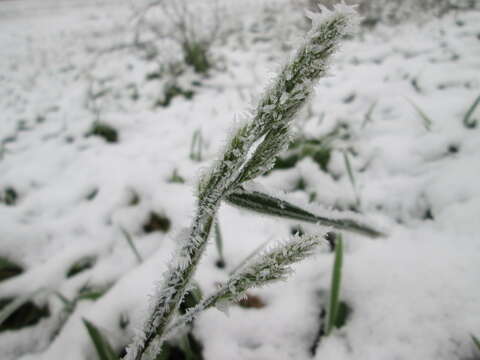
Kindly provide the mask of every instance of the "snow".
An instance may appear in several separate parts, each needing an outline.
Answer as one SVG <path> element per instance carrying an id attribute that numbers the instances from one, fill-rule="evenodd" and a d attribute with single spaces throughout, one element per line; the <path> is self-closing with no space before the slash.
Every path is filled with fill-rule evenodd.
<path id="1" fill-rule="evenodd" d="M 25 273 L 0 283 L 0 299 L 47 289 L 33 298 L 39 304 L 49 304 L 51 316 L 28 328 L 0 333 L 1 358 L 26 360 L 97 359 L 95 351 L 81 319 L 86 318 L 102 329 L 116 349 L 124 348 L 140 330 L 159 282 L 195 213 L 197 182 L 223 146 L 235 116 L 244 119 L 271 77 L 269 73 L 287 58 L 302 33 L 302 14 L 283 0 L 268 1 L 261 7 L 256 0 L 222 7 L 228 28 L 211 50 L 217 65 L 207 78 L 188 71 L 181 77 L 181 86 L 191 86 L 195 94 L 191 100 L 176 96 L 168 107 L 153 107 L 161 95 L 165 79 L 146 81 L 146 75 L 158 69 L 157 63 L 141 58 L 128 48 L 96 57 L 96 49 L 128 41 L 130 5 L 111 1 L 45 1 L 21 0 L 0 2 L 0 192 L 12 186 L 19 195 L 15 206 L 0 205 L 0 253 L 25 267 Z M 357 217 L 386 229 L 387 236 L 376 240 L 346 232 L 341 299 L 353 309 L 344 327 L 321 339 L 313 359 L 472 359 L 475 353 L 470 334 L 480 335 L 480 260 L 479 215 L 480 211 L 480 173 L 478 128 L 466 129 L 462 123 L 465 114 L 480 92 L 480 12 L 456 13 L 418 25 L 383 26 L 344 41 L 329 70 L 331 75 L 319 83 L 309 105 L 298 117 L 298 133 L 314 138 L 327 134 L 339 123 L 347 124 L 349 138 L 334 138 L 327 174 L 310 157 L 299 161 L 294 168 L 274 171 L 258 180 L 255 186 L 283 196 L 298 206 L 316 192 L 316 200 L 306 208 L 323 213 L 331 209 L 350 218 L 356 199 L 343 158 L 344 149 L 352 149 L 351 161 L 362 214 Z M 333 254 L 323 253 L 295 266 L 296 272 L 287 281 L 248 291 L 262 300 L 264 308 L 229 307 L 229 317 L 213 308 L 204 312 L 195 321 L 193 333 L 203 347 L 204 359 L 308 359 L 321 323 L 320 313 L 328 301 Z M 228 273 L 262 243 L 286 239 L 297 222 L 260 216 L 223 203 L 218 214 L 224 240 L 225 270 L 215 267 L 218 256 L 212 240 L 194 276 L 206 296 L 228 279 Z M 55 291 L 72 300 L 86 283 L 98 287 L 111 287 L 99 300 L 81 300 L 58 334 L 52 341 L 63 307 Z M 118 130 L 118 143 L 108 143 L 96 136 L 85 137 L 96 117 Z M 170 218 L 171 230 L 146 233 L 142 228 L 151 211 Z M 90 255 L 98 257 L 95 266 L 69 279 L 65 276 L 73 262 Z M 204 139 L 202 162 L 189 159 L 192 135 L 199 128 Z M 139 265 L 120 229 L 128 231 L 144 261 Z M 426 129 L 411 101 L 433 120 L 431 130 Z M 324 234 L 328 229 L 309 224 L 300 224 L 305 233 Z M 108 89 L 108 94 L 89 103 L 87 93 Z M 184 184 L 169 182 L 174 170 L 185 180 Z M 305 178 L 305 191 L 294 189 L 298 178 Z M 124 330 L 117 325 L 122 315 L 130 321 Z M 364 121 L 368 110 L 375 102 L 370 121 Z M 136 87 L 140 97 L 133 101 L 130 91 Z M 472 116 L 480 121 L 480 107 Z"/>

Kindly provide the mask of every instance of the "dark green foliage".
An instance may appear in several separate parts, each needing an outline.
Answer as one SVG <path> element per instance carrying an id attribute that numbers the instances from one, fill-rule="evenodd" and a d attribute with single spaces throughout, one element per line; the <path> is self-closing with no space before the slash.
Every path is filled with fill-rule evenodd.
<path id="1" fill-rule="evenodd" d="M 119 325 L 120 329 L 125 330 L 128 326 L 130 324 L 130 320 L 128 316 L 125 314 L 121 314 L 119 320 Z"/>
<path id="2" fill-rule="evenodd" d="M 95 301 L 99 299 L 101 297 L 110 289 L 110 285 L 106 286 L 98 287 L 93 287 L 89 285 L 84 285 L 80 290 L 75 301 L 86 300 Z"/>
<path id="3" fill-rule="evenodd" d="M 69 278 L 74 276 L 81 272 L 82 272 L 91 268 L 95 265 L 96 261 L 96 257 L 94 256 L 87 256 L 80 259 L 73 264 L 68 270 L 66 275 L 68 279 Z"/>
<path id="4" fill-rule="evenodd" d="M 164 232 L 168 232 L 169 231 L 171 226 L 171 222 L 170 219 L 163 215 L 154 212 L 150 212 L 150 214 L 148 220 L 144 223 L 143 227 L 143 231 L 146 233 L 150 233 L 156 231 Z"/>
<path id="5" fill-rule="evenodd" d="M 447 149 L 448 153 L 453 154 L 454 154 L 458 153 L 459 149 L 459 146 L 456 144 L 450 144 Z"/>
<path id="6" fill-rule="evenodd" d="M 73 313 L 79 301 L 85 300 L 92 301 L 96 301 L 106 293 L 109 289 L 110 285 L 102 287 L 93 287 L 87 284 L 86 283 L 79 291 L 75 298 L 71 300 L 67 298 L 57 291 L 53 293 L 61 300 L 64 305 L 64 311 L 69 314 Z"/>
<path id="7" fill-rule="evenodd" d="M 179 310 L 180 314 L 185 314 L 187 310 L 199 304 L 202 299 L 203 295 L 198 284 L 194 284 L 194 286 L 191 290 L 187 292 L 180 305 Z"/>
<path id="8" fill-rule="evenodd" d="M 343 102 L 347 104 L 352 103 L 356 98 L 356 94 L 354 93 L 352 93 L 350 94 L 343 99 Z"/>
<path id="9" fill-rule="evenodd" d="M 330 294 L 329 305 L 327 313 L 327 321 L 325 325 L 325 335 L 329 335 L 335 326 L 339 323 L 340 305 L 340 291 L 342 274 L 343 258 L 343 241 L 341 235 L 337 234 L 335 238 L 335 259 L 332 272 L 332 277 L 331 281 Z M 346 317 L 346 313 L 344 316 L 342 313 L 342 317 Z M 345 319 L 342 319 L 344 324 Z"/>
<path id="10" fill-rule="evenodd" d="M 366 28 L 371 29 L 375 28 L 378 24 L 380 22 L 380 18 L 374 17 L 366 17 L 361 21 L 361 25 Z"/>
<path id="11" fill-rule="evenodd" d="M 159 71 L 154 71 L 154 72 L 147 73 L 145 78 L 147 81 L 151 81 L 160 79 L 162 77 L 162 73 Z"/>
<path id="12" fill-rule="evenodd" d="M 31 301 L 25 301 L 8 316 L 0 325 L 0 332 L 8 330 L 15 330 L 37 324 L 41 319 L 50 315 L 49 310 L 47 306 L 39 307 Z M 11 298 L 4 298 L 0 300 L 0 310 L 2 310 L 15 300 Z"/>
<path id="13" fill-rule="evenodd" d="M 217 250 L 218 255 L 218 259 L 215 265 L 219 268 L 223 268 L 227 265 L 226 264 L 223 253 L 223 238 L 218 219 L 218 217 L 215 223 L 215 242 Z"/>
<path id="14" fill-rule="evenodd" d="M 164 95 L 163 99 L 159 99 L 156 103 L 155 105 L 158 106 L 165 107 L 169 106 L 171 102 L 174 98 L 178 96 L 182 96 L 186 99 L 192 99 L 194 92 L 191 90 L 181 88 L 178 84 L 174 83 L 170 83 L 165 86 L 164 91 Z"/>
<path id="15" fill-rule="evenodd" d="M 121 228 L 121 230 L 126 239 L 129 246 L 137 260 L 137 261 L 140 265 L 143 261 L 143 260 L 135 245 L 131 236 L 125 229 Z"/>
<path id="16" fill-rule="evenodd" d="M 301 226 L 297 225 L 290 228 L 290 234 L 292 235 L 296 235 L 301 236 L 305 234 L 305 232 Z"/>
<path id="17" fill-rule="evenodd" d="M 190 159 L 194 161 L 198 161 L 198 162 L 202 161 L 202 157 L 203 139 L 200 129 L 196 129 L 193 134 L 190 149 Z"/>
<path id="18" fill-rule="evenodd" d="M 307 157 L 313 158 L 311 159 L 316 162 L 323 171 L 327 171 L 327 167 L 330 159 L 331 149 L 327 143 L 317 139 L 297 139 L 291 143 L 287 152 L 283 155 L 278 157 L 275 164 L 274 169 L 286 169 L 294 167 L 297 162 Z"/>
<path id="19" fill-rule="evenodd" d="M 97 352 L 99 360 L 120 360 L 116 353 L 113 349 L 108 340 L 95 325 L 86 319 L 82 319 L 84 324 L 93 343 Z"/>
<path id="20" fill-rule="evenodd" d="M 171 176 L 168 180 L 169 183 L 185 183 L 185 179 L 181 176 L 178 174 L 177 169 L 174 169 L 172 174 Z"/>
<path id="21" fill-rule="evenodd" d="M 103 138 L 106 142 L 110 143 L 114 143 L 118 142 L 118 134 L 117 130 L 110 125 L 108 124 L 97 121 L 95 121 L 90 130 L 87 134 L 87 136 L 98 136 Z"/>
<path id="22" fill-rule="evenodd" d="M 23 272 L 23 268 L 19 265 L 10 260 L 5 257 L 0 256 L 0 282 L 20 274 Z"/>
<path id="23" fill-rule="evenodd" d="M 140 198 L 139 194 L 135 191 L 131 191 L 130 197 L 128 203 L 129 206 L 134 206 L 139 204 L 140 202 Z"/>
<path id="24" fill-rule="evenodd" d="M 2 202 L 6 204 L 7 205 L 12 206 L 16 204 L 18 197 L 18 195 L 16 191 L 13 187 L 7 187 L 3 192 L 3 194 L 0 194 L 0 202 Z"/>
<path id="25" fill-rule="evenodd" d="M 312 356 L 315 355 L 318 345 L 322 337 L 330 335 L 331 331 L 335 328 L 340 328 L 345 325 L 352 310 L 348 304 L 340 300 L 340 294 L 343 260 L 343 241 L 340 234 L 332 233 L 328 233 L 326 238 L 331 244 L 332 248 L 335 253 L 335 257 L 332 272 L 331 283 L 330 287 L 328 309 L 322 308 L 320 315 L 321 326 L 310 349 Z"/>
<path id="26" fill-rule="evenodd" d="M 337 315 L 334 323 L 334 327 L 337 328 L 342 328 L 346 323 L 352 311 L 351 307 L 346 303 L 342 301 L 340 301 L 337 311 Z"/>
<path id="27" fill-rule="evenodd" d="M 162 351 L 154 360 L 203 360 L 202 351 L 202 347 L 200 343 L 195 339 L 193 335 L 189 333 L 189 334 L 182 338 L 177 346 L 174 346 L 166 342 L 162 347 Z"/>
<path id="28" fill-rule="evenodd" d="M 95 189 L 94 189 L 87 194 L 86 199 L 89 201 L 94 200 L 97 195 L 99 191 L 96 187 Z"/>
<path id="29" fill-rule="evenodd" d="M 183 43 L 182 49 L 183 49 L 185 63 L 193 67 L 194 71 L 201 74 L 205 74 L 210 69 L 211 65 L 209 61 L 208 54 L 208 45 L 199 42 L 187 41 Z"/>
<path id="30" fill-rule="evenodd" d="M 434 220 L 434 216 L 432 212 L 432 209 L 431 208 L 427 208 L 424 213 L 422 217 L 423 220 Z"/>
<path id="31" fill-rule="evenodd" d="M 176 360 L 176 359 L 195 360 L 202 360 L 201 351 L 202 347 L 194 337 L 190 331 L 188 334 L 184 335 L 179 339 L 178 346 L 174 347 L 170 345 L 164 346 L 168 349 L 161 359 Z M 203 296 L 198 284 L 194 284 L 194 286 L 191 290 L 187 292 L 182 301 L 179 308 L 179 314 L 185 314 L 187 310 L 197 305 L 201 302 Z M 164 350 L 162 354 L 166 351 Z"/>
<path id="32" fill-rule="evenodd" d="M 162 349 L 155 359 L 156 360 L 164 360 L 175 359 L 175 355 L 172 356 L 173 350 L 174 350 L 172 346 L 171 346 L 167 343 L 165 343 L 162 347 Z"/>
<path id="33" fill-rule="evenodd" d="M 54 293 L 63 304 L 64 306 L 64 311 L 66 311 L 68 313 L 72 313 L 76 305 L 74 301 L 71 301 L 59 292 L 55 291 Z"/>
<path id="34" fill-rule="evenodd" d="M 294 188 L 291 190 L 296 191 L 305 191 L 307 187 L 307 182 L 306 182 L 304 177 L 302 176 L 300 176 L 296 182 Z"/>
<path id="35" fill-rule="evenodd" d="M 472 334 L 472 339 L 478 351 L 480 352 L 480 340 L 476 337 L 473 335 Z"/>
<path id="36" fill-rule="evenodd" d="M 315 356 L 319 344 L 323 337 L 326 336 L 324 325 L 327 312 L 325 308 L 322 308 L 319 317 L 319 321 L 321 325 L 318 329 L 318 331 L 312 344 L 310 348 L 310 352 L 312 356 Z M 334 328 L 342 328 L 346 323 L 352 311 L 351 307 L 345 302 L 341 301 L 339 304 L 338 309 L 337 318 L 334 324 Z"/>
<path id="37" fill-rule="evenodd" d="M 202 351 L 202 347 L 200 343 L 196 340 L 192 333 L 188 333 L 188 334 L 182 337 L 179 342 L 179 347 L 181 351 L 183 356 L 175 358 L 171 357 L 170 356 L 170 360 L 178 359 L 193 360 L 203 360 Z"/>
<path id="38" fill-rule="evenodd" d="M 252 211 L 261 213 L 272 216 L 276 216 L 285 218 L 319 224 L 326 226 L 331 226 L 335 228 L 358 232 L 358 233 L 373 237 L 383 236 L 382 233 L 368 226 L 349 219 L 332 219 L 316 215 L 310 212 L 288 202 L 256 191 L 250 191 L 241 190 L 233 193 L 227 196 L 226 200 L 232 204 Z"/>
<path id="39" fill-rule="evenodd" d="M 472 118 L 473 113 L 478 105 L 480 104 L 480 96 L 478 96 L 465 115 L 463 121 L 464 126 L 469 129 L 475 128 L 477 126 L 478 120 L 474 118 Z"/>

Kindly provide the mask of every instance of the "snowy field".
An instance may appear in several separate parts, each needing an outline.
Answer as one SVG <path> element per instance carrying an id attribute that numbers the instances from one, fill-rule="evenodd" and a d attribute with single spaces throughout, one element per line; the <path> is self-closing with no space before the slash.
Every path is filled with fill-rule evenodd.
<path id="1" fill-rule="evenodd" d="M 122 45 L 132 43 L 132 8 L 123 2 L 101 1 L 0 1 L 0 308 L 24 299 L 24 305 L 0 326 L 0 359 L 87 360 L 100 359 L 81 319 L 86 319 L 98 327 L 119 355 L 141 326 L 152 296 L 183 229 L 189 228 L 195 208 L 196 185 L 202 170 L 211 165 L 229 134 L 233 121 L 251 107 L 308 29 L 301 9 L 290 1 L 222 1 L 217 11 L 222 24 L 210 52 L 212 66 L 205 76 L 188 67 L 175 77 L 163 69 L 179 57 L 176 45 L 167 39 L 159 43 L 157 53 Z M 179 350 L 168 359 L 243 360 L 321 359 L 338 360 L 382 360 L 386 359 L 471 360 L 480 358 L 471 336 L 480 336 L 480 107 L 471 107 L 480 94 L 480 11 L 456 12 L 418 24 L 363 28 L 352 38 L 344 40 L 327 77 L 321 80 L 314 95 L 295 123 L 298 146 L 281 156 L 283 164 L 258 180 L 257 185 L 294 203 L 307 203 L 313 211 L 357 218 L 387 234 L 377 238 L 342 230 L 345 247 L 340 298 L 349 310 L 344 324 L 327 336 L 319 336 L 328 302 L 334 254 L 327 250 L 295 266 L 295 273 L 286 281 L 248 291 L 248 300 L 230 307 L 228 316 L 216 309 L 208 309 L 195 320 L 190 336 L 195 355 Z M 284 240 L 297 231 L 324 234 L 331 228 L 260 215 L 223 203 L 217 220 L 223 237 L 223 268 L 213 238 L 194 278 L 205 295 L 211 293 L 243 260 L 263 244 Z M 173 81 L 177 96 L 167 94 Z M 204 13 L 199 18 L 208 19 L 211 13 Z"/>

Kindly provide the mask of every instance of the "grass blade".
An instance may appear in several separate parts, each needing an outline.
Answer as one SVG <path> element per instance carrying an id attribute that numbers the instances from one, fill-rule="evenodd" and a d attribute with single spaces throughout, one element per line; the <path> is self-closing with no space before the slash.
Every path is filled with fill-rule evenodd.
<path id="1" fill-rule="evenodd" d="M 64 296 L 64 295 L 57 291 L 54 291 L 54 295 L 56 295 L 58 299 L 62 302 L 64 306 L 64 310 L 68 313 L 73 313 L 77 303 L 77 299 L 71 300 L 70 300 Z"/>
<path id="2" fill-rule="evenodd" d="M 143 259 L 135 246 L 132 238 L 128 232 L 125 229 L 121 228 L 121 230 L 127 241 L 127 242 L 135 256 L 139 264 L 143 263 Z"/>
<path id="3" fill-rule="evenodd" d="M 199 129 L 196 129 L 193 134 L 191 143 L 190 152 L 190 158 L 191 160 L 201 162 L 202 160 L 202 152 L 203 140 L 201 132 Z"/>
<path id="4" fill-rule="evenodd" d="M 179 341 L 179 346 L 185 358 L 185 360 L 198 360 L 199 356 L 193 351 L 188 334 L 181 336 L 180 340 Z"/>
<path id="5" fill-rule="evenodd" d="M 345 164 L 349 178 L 350 181 L 355 194 L 355 199 L 357 207 L 361 206 L 360 205 L 360 199 L 358 194 L 355 180 L 353 171 L 351 165 L 351 164 L 347 151 L 343 151 L 343 156 Z"/>
<path id="6" fill-rule="evenodd" d="M 473 341 L 478 350 L 479 352 L 480 350 L 480 340 L 476 337 L 473 335 L 471 335 Z"/>
<path id="7" fill-rule="evenodd" d="M 1 325 L 16 311 L 25 304 L 32 300 L 35 296 L 47 290 L 44 289 L 39 289 L 31 293 L 21 296 L 18 297 L 3 308 L 0 312 L 0 325 Z"/>
<path id="8" fill-rule="evenodd" d="M 478 96 L 474 102 L 465 115 L 464 120 L 463 118 L 463 123 L 466 128 L 475 128 L 477 124 L 477 120 L 475 119 L 471 119 L 472 116 L 476 108 L 480 103 L 480 96 Z"/>
<path id="9" fill-rule="evenodd" d="M 94 324 L 87 320 L 83 318 L 83 322 L 94 345 L 100 360 L 120 360 L 113 349 L 108 340 Z"/>
<path id="10" fill-rule="evenodd" d="M 433 122 L 430 117 L 428 117 L 424 111 L 416 104 L 412 101 L 413 100 L 408 99 L 407 100 L 412 106 L 416 111 L 418 115 L 422 118 L 423 124 L 426 130 L 429 131 L 430 131 L 433 124 Z"/>
<path id="11" fill-rule="evenodd" d="M 127 349 L 124 360 L 139 360 L 153 357 L 160 351 L 178 308 L 186 293 L 207 246 L 209 235 L 213 229 L 216 212 L 221 202 L 229 194 L 240 186 L 239 180 L 246 180 L 240 176 L 244 168 L 255 153 L 267 135 L 290 124 L 311 95 L 316 81 L 323 77 L 327 71 L 330 57 L 337 49 L 341 39 L 350 34 L 357 21 L 355 9 L 344 4 L 338 4 L 333 10 L 315 14 L 309 13 L 312 23 L 312 27 L 294 56 L 284 67 L 262 96 L 256 108 L 249 115 L 250 121 L 243 122 L 233 131 L 222 152 L 212 166 L 199 181 L 197 193 L 197 209 L 190 228 L 163 275 L 163 279 L 151 303 L 150 310 L 142 330 Z M 258 286 L 280 278 L 289 272 L 286 262 L 280 264 L 283 254 L 275 259 L 268 258 L 268 263 L 257 264 L 253 271 L 260 270 L 252 279 L 249 274 L 237 274 L 223 290 L 227 300 L 233 298 L 232 287 L 246 290 L 249 285 Z M 290 244 L 303 250 L 304 242 L 297 241 Z M 256 175 L 259 165 L 270 165 L 270 163 L 258 163 L 251 169 Z M 297 259 L 294 255 L 286 260 Z M 301 254 L 309 253 L 306 248 Z M 268 266 L 273 268 L 266 271 Z M 260 265 L 265 267 L 259 270 Z"/>
<path id="12" fill-rule="evenodd" d="M 346 230 L 355 232 L 372 237 L 384 236 L 381 232 L 363 224 L 361 224 L 354 220 L 348 219 L 334 219 L 316 215 L 310 212 L 288 202 L 257 191 L 253 191 L 239 190 L 227 196 L 227 201 L 232 204 L 241 207 L 257 212 L 272 216 L 276 216 L 286 218 L 329 226 L 342 230 Z"/>
<path id="13" fill-rule="evenodd" d="M 327 315 L 327 320 L 325 334 L 328 336 L 331 332 L 337 321 L 338 314 L 340 301 L 339 300 L 340 291 L 341 283 L 341 279 L 343 260 L 343 241 L 341 235 L 337 233 L 335 244 L 335 257 L 332 275 L 331 285 L 330 292 L 329 307 Z"/>
<path id="14" fill-rule="evenodd" d="M 222 310 L 227 310 L 227 305 L 232 302 L 237 302 L 243 298 L 248 290 L 255 287 L 261 287 L 276 281 L 285 280 L 292 272 L 290 265 L 299 262 L 312 255 L 326 245 L 326 241 L 321 236 L 315 235 L 305 235 L 303 236 L 293 235 L 290 240 L 279 244 L 271 249 L 256 257 L 258 258 L 252 261 L 247 264 L 225 282 L 220 285 L 214 293 L 203 299 L 201 303 L 191 309 L 184 315 L 178 318 L 167 330 L 167 337 L 174 335 L 180 328 L 192 322 L 197 315 L 206 309 L 214 306 Z"/>
<path id="15" fill-rule="evenodd" d="M 166 360 L 170 359 L 172 351 L 172 350 L 171 346 L 167 343 L 165 343 L 162 348 L 160 353 L 159 353 L 155 359 L 156 360 Z"/>
<path id="16" fill-rule="evenodd" d="M 376 107 L 378 103 L 378 100 L 375 100 L 370 106 L 365 115 L 364 121 L 363 122 L 361 126 L 362 129 L 370 122 L 372 121 L 372 116 L 373 112 Z"/>
<path id="17" fill-rule="evenodd" d="M 64 295 L 57 291 L 54 291 L 54 293 L 61 301 L 65 306 L 70 306 L 72 302 L 64 296 Z"/>
<path id="18" fill-rule="evenodd" d="M 18 275 L 22 273 L 23 269 L 17 264 L 4 257 L 0 256 L 0 282 L 6 280 L 10 278 Z M 7 191 L 5 191 L 4 201 L 7 203 L 8 195 Z"/>
<path id="19" fill-rule="evenodd" d="M 221 268 L 224 268 L 226 264 L 225 261 L 223 253 L 223 239 L 218 219 L 218 217 L 215 222 L 215 242 L 219 258 L 217 262 L 217 266 Z"/>

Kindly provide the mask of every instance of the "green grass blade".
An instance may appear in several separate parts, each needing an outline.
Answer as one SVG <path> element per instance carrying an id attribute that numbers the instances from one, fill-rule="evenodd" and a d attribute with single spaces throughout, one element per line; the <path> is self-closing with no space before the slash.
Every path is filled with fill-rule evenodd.
<path id="1" fill-rule="evenodd" d="M 166 360 L 170 359 L 172 351 L 172 350 L 171 346 L 167 343 L 165 343 L 162 347 L 161 351 L 157 356 L 155 359 L 156 360 Z"/>
<path id="2" fill-rule="evenodd" d="M 179 346 L 185 358 L 185 360 L 198 360 L 199 356 L 193 351 L 191 343 L 188 334 L 182 335 L 179 341 Z"/>
<path id="3" fill-rule="evenodd" d="M 334 227 L 340 230 L 346 230 L 355 232 L 372 237 L 377 237 L 385 235 L 379 231 L 351 219 L 334 219 L 316 215 L 310 212 L 288 202 L 256 191 L 239 190 L 227 196 L 226 200 L 230 203 L 237 206 L 245 208 L 249 210 L 272 216 L 280 217 Z"/>
<path id="4" fill-rule="evenodd" d="M 477 120 L 475 119 L 471 119 L 472 116 L 476 108 L 480 103 L 480 96 L 478 96 L 474 102 L 465 115 L 464 120 L 463 118 L 463 123 L 466 128 L 475 128 L 477 124 Z"/>
<path id="5" fill-rule="evenodd" d="M 185 179 L 181 176 L 179 174 L 177 170 L 178 169 L 174 169 L 172 174 L 168 180 L 168 182 L 173 183 L 177 183 L 181 184 L 185 183 Z"/>
<path id="6" fill-rule="evenodd" d="M 135 256 L 139 264 L 143 263 L 143 259 L 135 246 L 132 238 L 128 232 L 125 229 L 121 228 L 121 230 L 126 239 L 128 244 Z"/>
<path id="7" fill-rule="evenodd" d="M 0 325 L 4 323 L 13 313 L 25 304 L 30 301 L 37 295 L 47 290 L 44 289 L 39 289 L 31 293 L 21 296 L 18 297 L 3 308 L 0 312 Z"/>
<path id="8" fill-rule="evenodd" d="M 113 349 L 108 340 L 94 324 L 87 320 L 83 318 L 83 322 L 94 345 L 100 360 L 119 360 L 119 358 Z"/>
<path id="9" fill-rule="evenodd" d="M 197 153 L 197 157 L 198 161 L 202 161 L 203 156 L 202 158 L 203 139 L 202 134 L 199 129 L 199 137 Z"/>
<path id="10" fill-rule="evenodd" d="M 6 280 L 10 278 L 18 275 L 22 273 L 23 269 L 17 264 L 4 257 L 0 256 L 0 282 Z M 7 195 L 5 195 L 5 198 L 7 198 Z"/>
<path id="11" fill-rule="evenodd" d="M 340 294 L 341 280 L 343 260 L 343 241 L 341 235 L 337 233 L 335 244 L 335 257 L 332 275 L 331 285 L 330 292 L 329 307 L 327 315 L 327 319 L 326 328 L 325 334 L 328 336 L 331 332 L 337 321 L 337 319 L 340 301 L 339 300 Z"/>
<path id="12" fill-rule="evenodd" d="M 219 267 L 225 267 L 225 261 L 223 253 L 223 239 L 219 223 L 217 218 L 215 222 L 215 242 L 219 258 L 218 262 L 217 263 Z"/>
<path id="13" fill-rule="evenodd" d="M 416 104 L 412 101 L 413 100 L 408 99 L 407 100 L 412 106 L 416 111 L 418 115 L 422 118 L 423 124 L 426 130 L 429 131 L 430 131 L 433 124 L 433 122 L 430 117 L 428 117 L 424 111 Z"/>
<path id="14" fill-rule="evenodd" d="M 355 188 L 356 185 L 354 176 L 349 158 L 347 151 L 343 151 L 343 155 L 345 164 L 349 178 L 350 181 L 353 187 Z"/>
<path id="15" fill-rule="evenodd" d="M 345 164 L 349 178 L 351 184 L 355 194 L 355 199 L 357 207 L 361 206 L 360 205 L 360 199 L 358 195 L 355 179 L 350 160 L 347 151 L 343 151 L 343 156 Z"/>
<path id="16" fill-rule="evenodd" d="M 57 291 L 52 292 L 55 294 L 64 305 L 65 312 L 72 313 L 76 306 L 76 303 L 77 299 L 71 300 L 70 300 L 64 296 L 64 295 Z"/>
<path id="17" fill-rule="evenodd" d="M 378 100 L 375 100 L 370 106 L 365 115 L 364 121 L 363 122 L 361 126 L 362 129 L 370 122 L 372 121 L 372 116 L 373 112 L 376 107 L 378 103 Z"/>
<path id="18" fill-rule="evenodd" d="M 79 294 L 76 300 L 88 300 L 95 301 L 102 297 L 108 289 L 97 289 L 99 290 L 95 290 L 87 291 L 83 293 Z"/>
<path id="19" fill-rule="evenodd" d="M 202 135 L 200 129 L 196 129 L 193 134 L 191 143 L 190 152 L 190 159 L 194 161 L 198 161 L 198 162 L 202 161 L 202 154 L 203 140 Z"/>
<path id="20" fill-rule="evenodd" d="M 471 335 L 473 341 L 478 350 L 479 352 L 480 350 L 480 340 L 476 337 L 473 335 Z"/>
<path id="21" fill-rule="evenodd" d="M 198 284 L 199 283 L 193 282 L 193 284 L 191 288 L 187 291 L 179 307 L 179 313 L 183 315 L 184 314 L 190 309 L 194 307 L 199 304 L 202 300 L 203 296 L 203 294 Z"/>
<path id="22" fill-rule="evenodd" d="M 57 291 L 54 291 L 54 293 L 61 301 L 65 306 L 67 306 L 71 305 L 72 302 L 64 296 L 64 295 Z"/>

